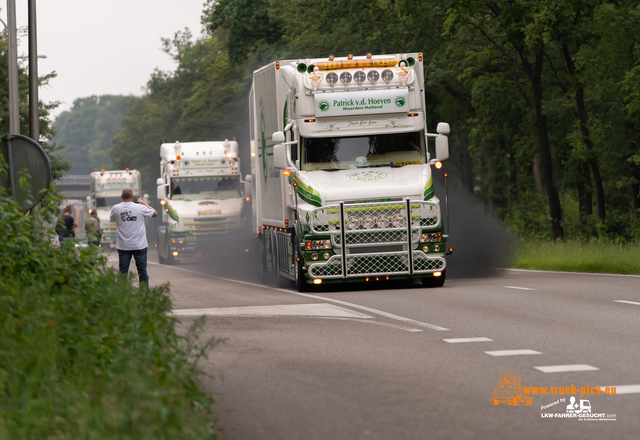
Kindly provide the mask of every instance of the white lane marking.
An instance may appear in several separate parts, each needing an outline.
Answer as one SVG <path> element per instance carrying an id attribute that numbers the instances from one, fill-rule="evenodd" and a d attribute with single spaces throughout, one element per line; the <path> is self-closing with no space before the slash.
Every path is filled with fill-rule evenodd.
<path id="1" fill-rule="evenodd" d="M 536 351 L 528 349 L 519 349 L 517 350 L 503 350 L 489 351 L 485 351 L 486 354 L 493 356 L 504 356 L 525 355 L 530 355 L 541 354 L 541 352 Z"/>
<path id="2" fill-rule="evenodd" d="M 574 365 L 565 365 L 543 366 L 535 366 L 534 368 L 542 372 L 547 373 L 567 372 L 584 371 L 596 371 L 600 369 L 586 364 L 576 364 Z"/>
<path id="3" fill-rule="evenodd" d="M 396 315 L 375 309 L 335 299 L 302 293 L 291 290 L 276 288 L 259 284 L 252 283 L 211 275 L 203 274 L 199 272 L 181 268 L 169 266 L 168 268 L 179 270 L 203 276 L 251 286 L 266 289 L 278 291 L 323 301 L 335 303 L 365 311 L 382 316 L 412 324 L 416 326 L 423 327 L 438 331 L 447 331 L 450 329 Z M 150 264 L 159 265 L 159 263 L 149 262 Z"/>
<path id="4" fill-rule="evenodd" d="M 511 289 L 526 290 L 536 290 L 533 288 L 529 288 L 513 286 L 505 286 L 503 287 Z"/>
<path id="5" fill-rule="evenodd" d="M 640 302 L 636 302 L 623 300 L 614 300 L 614 302 L 630 304 L 636 305 L 640 305 Z"/>
<path id="6" fill-rule="evenodd" d="M 497 268 L 498 270 L 520 272 L 527 272 L 549 274 L 547 273 L 560 274 L 585 275 L 600 276 L 630 277 L 636 278 L 640 278 L 640 275 L 626 274 L 621 274 L 599 273 L 580 272 L 558 271 L 537 270 L 525 269 L 501 268 Z"/>
<path id="7" fill-rule="evenodd" d="M 457 343 L 478 342 L 487 342 L 492 341 L 494 340 L 484 337 L 473 337 L 469 338 L 460 338 L 444 339 L 442 340 L 448 343 Z"/>
<path id="8" fill-rule="evenodd" d="M 640 393 L 640 384 L 637 384 L 633 385 L 616 385 L 618 386 L 613 385 L 607 386 L 610 388 L 616 387 L 616 395 L 619 394 L 629 394 Z M 605 390 L 606 386 L 600 386 L 600 390 Z"/>
<path id="9" fill-rule="evenodd" d="M 215 316 L 269 317 L 284 316 L 332 317 L 373 319 L 373 317 L 330 304 L 324 303 L 319 304 L 303 304 L 281 305 L 235 307 L 172 310 L 172 314 L 176 316 L 198 316 L 202 315 Z"/>
<path id="10" fill-rule="evenodd" d="M 376 321 L 366 321 L 358 319 L 349 318 L 329 317 L 325 317 L 321 319 L 325 319 L 337 320 L 350 321 L 359 322 L 378 325 L 391 328 L 402 330 L 410 332 L 423 332 L 423 329 L 418 329 L 407 327 L 402 326 L 395 324 L 388 323 Z"/>

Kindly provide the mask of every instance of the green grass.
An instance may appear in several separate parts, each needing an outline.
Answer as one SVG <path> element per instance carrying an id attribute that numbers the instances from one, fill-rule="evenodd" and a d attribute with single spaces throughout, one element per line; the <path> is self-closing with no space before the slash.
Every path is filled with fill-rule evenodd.
<path id="1" fill-rule="evenodd" d="M 568 241 L 555 243 L 544 241 L 522 241 L 517 246 L 516 261 L 512 267 L 526 269 L 604 273 L 629 274 L 640 274 L 640 247 L 639 243 L 617 244 L 603 240 L 595 240 L 591 241 Z"/>
<path id="2" fill-rule="evenodd" d="M 150 288 L 143 284 L 138 288 L 133 282 L 133 277 L 123 278 L 93 249 L 79 251 L 74 248 L 56 249 L 49 244 L 51 229 L 42 226 L 56 220 L 60 200 L 49 195 L 39 211 L 26 216 L 13 201 L 3 195 L 0 187 L 0 439 L 163 439 L 172 440 L 213 439 L 218 436 L 209 418 L 212 400 L 199 390 L 198 377 L 202 373 L 196 363 L 216 341 L 199 342 L 197 325 L 185 336 L 179 336 L 175 331 L 176 320 L 168 314 L 172 308 L 168 285 Z"/>

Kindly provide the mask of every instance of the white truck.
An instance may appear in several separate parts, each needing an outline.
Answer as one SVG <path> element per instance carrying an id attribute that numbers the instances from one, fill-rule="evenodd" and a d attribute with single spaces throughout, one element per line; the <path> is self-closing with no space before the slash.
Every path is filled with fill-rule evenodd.
<path id="1" fill-rule="evenodd" d="M 158 230 L 158 249 L 159 261 L 163 264 L 175 264 L 182 258 L 218 252 L 223 249 L 232 250 L 239 245 L 242 238 L 243 214 L 248 218 L 248 205 L 250 201 L 250 189 L 241 178 L 238 145 L 236 141 L 225 140 L 224 142 L 213 141 L 180 143 L 163 143 L 160 150 L 161 158 L 160 168 L 162 177 L 157 180 L 157 196 L 162 206 L 163 225 Z"/>
<path id="2" fill-rule="evenodd" d="M 438 123 L 437 134 L 427 134 L 422 53 L 373 55 L 275 61 L 255 71 L 249 99 L 250 113 L 253 198 L 253 225 L 263 282 L 275 281 L 284 285 L 293 280 L 300 291 L 321 283 L 371 282 L 420 277 L 425 286 L 443 286 L 446 275 L 446 241 L 439 200 L 434 193 L 431 166 L 442 167 L 441 161 L 448 158 L 448 123 Z M 428 151 L 427 139 L 435 137 L 435 158 Z"/>
<path id="3" fill-rule="evenodd" d="M 135 197 L 141 196 L 141 176 L 139 171 L 127 169 L 123 170 L 95 171 L 90 174 L 90 195 L 86 197 L 87 203 L 87 210 L 96 208 L 103 233 L 101 247 L 115 248 L 117 235 L 116 227 L 115 223 L 110 222 L 110 212 L 112 207 L 122 201 L 120 196 L 124 187 L 130 187 L 133 191 Z M 148 195 L 144 194 L 143 198 L 148 202 Z M 83 229 L 85 225 L 79 223 L 79 227 Z"/>

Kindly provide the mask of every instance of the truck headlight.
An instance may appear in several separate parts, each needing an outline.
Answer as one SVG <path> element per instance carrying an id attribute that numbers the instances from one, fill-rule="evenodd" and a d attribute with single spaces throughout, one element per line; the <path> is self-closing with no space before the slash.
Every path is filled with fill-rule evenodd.
<path id="1" fill-rule="evenodd" d="M 372 228 L 374 224 L 374 220 L 372 216 L 368 215 L 364 217 L 362 221 L 362 224 L 365 229 L 370 229 Z"/>
<path id="2" fill-rule="evenodd" d="M 354 74 L 354 79 L 356 83 L 361 84 L 366 80 L 366 76 L 364 72 L 360 71 L 359 71 Z"/>
<path id="3" fill-rule="evenodd" d="M 384 216 L 378 217 L 377 224 L 380 228 L 384 228 L 388 227 L 389 223 L 389 221 L 388 217 Z"/>
<path id="4" fill-rule="evenodd" d="M 326 80 L 329 85 L 333 85 L 337 83 L 338 79 L 338 75 L 336 73 L 332 72 L 331 72 L 327 74 L 326 79 Z"/>
<path id="5" fill-rule="evenodd" d="M 380 76 L 379 72 L 375 70 L 371 70 L 367 75 L 368 80 L 373 83 L 377 82 L 378 81 Z"/>
<path id="6" fill-rule="evenodd" d="M 349 216 L 347 223 L 347 227 L 352 230 L 356 228 L 358 225 L 358 221 L 357 217 L 353 216 L 351 216 L 350 218 Z"/>
<path id="7" fill-rule="evenodd" d="M 395 214 L 392 218 L 392 223 L 394 227 L 400 227 L 403 225 L 404 221 L 404 219 L 402 215 L 400 214 Z"/>
<path id="8" fill-rule="evenodd" d="M 382 79 L 386 82 L 388 82 L 392 80 L 394 76 L 393 72 L 389 69 L 385 69 L 382 73 Z"/>
<path id="9" fill-rule="evenodd" d="M 442 233 L 424 233 L 426 234 L 421 234 L 420 241 L 420 243 L 437 242 L 441 241 L 442 237 Z"/>
<path id="10" fill-rule="evenodd" d="M 331 242 L 328 238 L 323 240 L 310 240 L 305 242 L 305 249 L 310 250 L 332 249 L 331 248 Z"/>

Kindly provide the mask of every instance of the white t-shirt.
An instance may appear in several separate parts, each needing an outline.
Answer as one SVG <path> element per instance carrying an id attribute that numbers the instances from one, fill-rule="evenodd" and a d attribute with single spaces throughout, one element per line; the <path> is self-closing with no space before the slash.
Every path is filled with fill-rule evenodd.
<path id="1" fill-rule="evenodd" d="M 117 231 L 117 235 L 116 248 L 122 250 L 140 250 L 148 247 L 145 225 L 145 219 L 152 217 L 154 211 L 146 206 L 137 203 L 129 202 L 122 202 L 112 207 L 110 215 L 111 221 L 116 223 Z"/>

